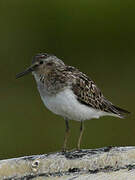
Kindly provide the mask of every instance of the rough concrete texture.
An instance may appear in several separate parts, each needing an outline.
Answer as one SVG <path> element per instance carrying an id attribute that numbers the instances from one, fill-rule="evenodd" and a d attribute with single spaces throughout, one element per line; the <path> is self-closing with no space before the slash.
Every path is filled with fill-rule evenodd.
<path id="1" fill-rule="evenodd" d="M 32 180 L 30 179 L 37 180 L 51 180 L 51 179 L 55 180 L 59 179 L 60 180 L 70 180 L 74 179 L 79 180 L 89 180 L 87 179 L 94 180 L 135 180 L 135 147 L 106 147 L 104 148 L 96 149 L 90 150 L 92 149 L 81 150 L 79 151 L 61 152 L 54 153 L 42 155 L 36 155 L 17 158 L 4 160 L 0 160 L 0 179 L 11 180 Z"/>

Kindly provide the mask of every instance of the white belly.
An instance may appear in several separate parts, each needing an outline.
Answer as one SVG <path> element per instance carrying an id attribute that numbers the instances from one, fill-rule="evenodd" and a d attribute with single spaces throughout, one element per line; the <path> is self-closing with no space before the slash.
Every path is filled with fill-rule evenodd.
<path id="1" fill-rule="evenodd" d="M 67 89 L 60 92 L 56 95 L 51 96 L 45 95 L 42 94 L 41 97 L 45 105 L 48 109 L 54 113 L 62 116 L 66 118 L 79 121 L 84 120 L 90 119 L 93 118 L 99 118 L 100 116 L 107 115 L 107 113 L 100 111 L 94 109 L 82 104 L 77 101 L 76 97 L 73 92 L 69 89 Z"/>

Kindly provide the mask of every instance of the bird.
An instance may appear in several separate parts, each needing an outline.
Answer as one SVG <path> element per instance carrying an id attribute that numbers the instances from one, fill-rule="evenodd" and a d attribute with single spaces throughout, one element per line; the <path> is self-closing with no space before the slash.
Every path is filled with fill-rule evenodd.
<path id="1" fill-rule="evenodd" d="M 32 73 L 36 81 L 38 90 L 40 94 L 42 100 L 45 106 L 52 112 L 57 115 L 62 116 L 65 120 L 65 124 L 66 126 L 63 146 L 61 150 L 66 151 L 67 149 L 67 142 L 69 135 L 70 129 L 69 124 L 69 120 L 74 120 L 80 122 L 80 132 L 77 144 L 77 149 L 80 149 L 81 142 L 84 129 L 84 121 L 92 119 L 99 118 L 103 116 L 112 116 L 120 118 L 124 118 L 127 114 L 131 113 L 126 110 L 116 106 L 106 98 L 98 87 L 92 79 L 78 69 L 72 66 L 67 65 L 60 59 L 54 55 L 46 53 L 39 53 L 32 58 L 32 63 L 27 69 L 22 72 L 17 74 L 15 78 L 19 78 L 27 74 Z"/>

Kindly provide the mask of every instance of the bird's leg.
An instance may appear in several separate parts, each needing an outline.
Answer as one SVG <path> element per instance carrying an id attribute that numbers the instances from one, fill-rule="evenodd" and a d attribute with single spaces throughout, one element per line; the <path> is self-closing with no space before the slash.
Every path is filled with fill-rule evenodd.
<path id="1" fill-rule="evenodd" d="M 77 149 L 80 150 L 80 146 L 83 133 L 84 129 L 84 125 L 82 120 L 81 122 L 80 129 L 80 133 L 77 146 Z"/>
<path id="2" fill-rule="evenodd" d="M 69 126 L 69 122 L 68 119 L 65 119 L 66 128 L 65 133 L 64 142 L 63 147 L 63 151 L 66 151 L 67 140 L 68 140 L 70 130 Z"/>

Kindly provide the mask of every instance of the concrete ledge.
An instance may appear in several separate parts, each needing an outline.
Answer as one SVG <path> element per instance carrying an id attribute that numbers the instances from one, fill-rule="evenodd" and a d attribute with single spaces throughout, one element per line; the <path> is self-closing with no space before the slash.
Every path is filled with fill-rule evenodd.
<path id="1" fill-rule="evenodd" d="M 61 152 L 52 153 L 48 154 L 40 155 L 27 156 L 18 158 L 3 160 L 0 161 L 0 179 L 9 180 L 20 180 L 18 179 L 25 180 L 52 180 L 50 179 L 57 180 L 55 179 L 64 180 L 74 179 L 79 180 L 117 180 L 135 180 L 135 147 L 103 147 L 105 148 L 93 149 L 84 149 L 79 151 Z"/>

